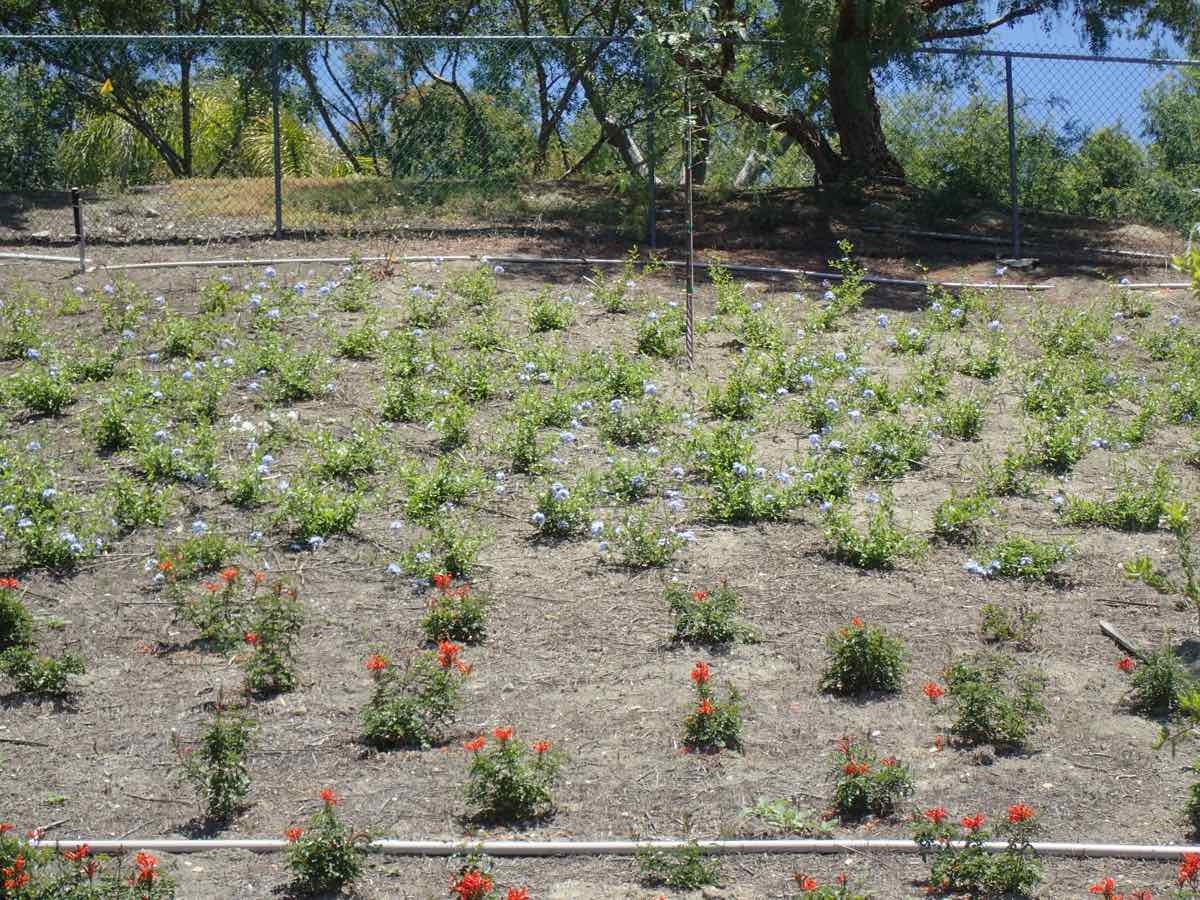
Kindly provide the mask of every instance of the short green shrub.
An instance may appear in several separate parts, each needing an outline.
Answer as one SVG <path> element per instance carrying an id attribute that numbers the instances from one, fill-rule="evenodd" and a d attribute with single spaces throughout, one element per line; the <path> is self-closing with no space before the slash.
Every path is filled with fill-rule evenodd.
<path id="1" fill-rule="evenodd" d="M 243 805 L 251 784 L 247 758 L 253 746 L 254 724 L 241 710 L 226 707 L 218 700 L 211 722 L 195 745 L 186 744 L 174 734 L 176 752 L 184 776 L 193 786 L 205 815 L 214 822 L 227 822 Z"/>
<path id="2" fill-rule="evenodd" d="M 758 639 L 757 631 L 741 622 L 741 600 L 727 582 L 723 582 L 713 590 L 687 590 L 679 584 L 669 584 L 665 593 L 673 626 L 672 641 L 707 645 L 754 641 Z"/>
<path id="3" fill-rule="evenodd" d="M 997 656 L 973 657 L 963 657 L 954 662 L 946 672 L 947 690 L 953 704 L 953 719 L 949 732 L 960 743 L 967 746 L 990 744 L 1000 750 L 1023 750 L 1038 725 L 1048 720 L 1048 714 L 1040 696 L 1045 684 L 1043 676 L 1017 671 L 1010 660 Z"/>
<path id="4" fill-rule="evenodd" d="M 427 749 L 444 739 L 445 730 L 452 722 L 461 702 L 462 685 L 471 668 L 460 659 L 458 645 L 442 640 L 437 651 L 416 654 L 402 667 L 394 666 L 386 657 L 376 654 L 367 659 L 367 668 L 377 684 L 361 716 L 364 743 L 380 749 L 411 748 Z"/>
<path id="5" fill-rule="evenodd" d="M 690 675 L 698 700 L 696 707 L 684 718 L 683 729 L 685 746 L 690 750 L 704 752 L 714 752 L 725 749 L 740 750 L 742 745 L 742 705 L 741 696 L 735 688 L 729 687 L 725 700 L 717 699 L 711 684 L 711 669 L 705 662 L 697 662 Z"/>
<path id="6" fill-rule="evenodd" d="M 868 692 L 894 693 L 900 690 L 906 669 L 907 651 L 900 640 L 890 635 L 882 627 L 865 625 L 858 617 L 854 617 L 849 626 L 837 629 L 825 640 L 829 658 L 820 682 L 820 691 L 843 696 L 858 696 Z"/>
<path id="7" fill-rule="evenodd" d="M 901 800 L 915 792 L 915 783 L 911 770 L 891 756 L 879 761 L 871 744 L 846 736 L 837 741 L 834 757 L 834 783 L 833 808 L 844 818 L 857 819 L 869 814 L 882 818 L 893 814 Z"/>
<path id="8" fill-rule="evenodd" d="M 686 890 L 695 890 L 708 886 L 720 885 L 721 876 L 718 858 L 706 856 L 698 845 L 692 844 L 677 850 L 646 849 L 639 851 L 637 859 L 642 881 L 646 886 Z"/>
<path id="9" fill-rule="evenodd" d="M 552 791 L 565 757 L 547 741 L 536 741 L 528 746 L 515 738 L 512 727 L 498 727 L 491 732 L 495 742 L 491 744 L 482 736 L 465 743 L 464 747 L 471 753 L 466 790 L 466 798 L 476 820 L 513 825 L 546 817 L 554 810 Z"/>
<path id="10" fill-rule="evenodd" d="M 359 877 L 364 865 L 369 834 L 354 831 L 337 817 L 335 806 L 341 802 L 330 788 L 321 790 L 322 807 L 310 820 L 307 828 L 289 828 L 287 834 L 290 845 L 287 852 L 287 865 L 292 878 L 292 888 L 306 895 L 336 893 Z"/>

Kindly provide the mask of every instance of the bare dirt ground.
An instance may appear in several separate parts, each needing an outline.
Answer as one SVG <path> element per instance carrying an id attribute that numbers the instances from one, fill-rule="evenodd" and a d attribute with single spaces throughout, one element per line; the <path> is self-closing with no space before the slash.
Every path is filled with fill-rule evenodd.
<path id="1" fill-rule="evenodd" d="M 1166 536 L 1061 527 L 1048 498 L 1058 490 L 1098 497 L 1112 484 L 1113 456 L 1096 450 L 1063 485 L 1047 477 L 1036 497 L 1005 501 L 1001 515 L 1013 531 L 1071 540 L 1076 548 L 1060 587 L 983 580 L 962 571 L 963 550 L 935 544 L 930 556 L 887 574 L 862 573 L 826 558 L 818 519 L 805 511 L 780 524 L 733 527 L 694 522 L 699 541 L 666 570 L 633 573 L 601 563 L 590 541 L 534 544 L 524 523 L 541 480 L 514 477 L 510 495 L 478 501 L 479 526 L 495 538 L 482 551 L 479 586 L 496 599 L 488 643 L 467 653 L 475 668 L 451 741 L 428 752 L 363 753 L 356 718 L 371 689 L 361 662 L 377 646 L 400 652 L 421 644 L 417 622 L 426 597 L 383 571 L 402 543 L 388 532 L 400 500 L 384 478 L 353 532 L 312 554 L 291 552 L 276 534 L 257 551 L 261 563 L 295 580 L 310 613 L 302 642 L 300 690 L 255 706 L 260 728 L 249 808 L 224 831 L 225 836 L 276 836 L 314 811 L 319 788 L 335 786 L 348 819 L 386 837 L 450 839 L 481 832 L 462 821 L 463 740 L 501 723 L 557 742 L 570 756 L 552 820 L 519 833 L 528 838 L 713 837 L 763 833 L 741 814 L 758 797 L 783 797 L 822 810 L 829 801 L 829 749 L 840 734 L 871 734 L 881 749 L 911 763 L 918 779 L 913 805 L 996 815 L 1020 799 L 1040 811 L 1049 840 L 1180 843 L 1187 836 L 1179 811 L 1189 784 L 1192 753 L 1152 749 L 1159 726 L 1120 707 L 1128 681 L 1113 666 L 1120 655 L 1095 624 L 1105 617 L 1146 648 L 1195 629 L 1194 614 L 1121 577 L 1119 563 L 1142 551 L 1166 559 Z M 232 659 L 193 649 L 147 654 L 147 646 L 181 646 L 187 629 L 155 595 L 143 562 L 198 515 L 239 536 L 261 524 L 208 490 L 181 490 L 166 527 L 137 531 L 67 578 L 21 572 L 34 614 L 66 621 L 56 640 L 86 657 L 90 669 L 74 706 L 10 702 L 0 709 L 0 737 L 28 743 L 0 743 L 5 789 L 0 815 L 27 828 L 54 822 L 50 837 L 184 834 L 197 809 L 172 772 L 171 733 L 194 734 L 218 689 L 236 692 L 241 673 Z M 957 653 L 977 648 L 978 609 L 988 601 L 1032 604 L 1045 615 L 1038 647 L 1022 659 L 1047 673 L 1050 720 L 1027 754 L 1004 756 L 932 747 L 945 718 L 919 692 Z M 710 660 L 720 680 L 738 684 L 749 702 L 745 752 L 700 757 L 680 752 L 678 722 L 690 699 L 687 671 L 706 651 L 671 647 L 662 584 L 674 574 L 691 585 L 730 580 L 765 639 Z M 626 247 L 616 240 L 437 234 L 423 239 L 294 241 L 95 249 L 102 259 L 429 253 L 619 255 Z M 840 871 L 878 898 L 922 897 L 927 869 L 917 858 L 857 853 L 821 858 L 729 858 L 721 897 L 788 897 L 791 875 L 801 869 L 825 879 Z M 903 694 L 891 699 L 849 703 L 817 693 L 824 637 L 857 614 L 901 636 L 913 654 Z M 996 459 L 1020 435 L 1020 393 L 1012 371 L 989 390 L 988 421 L 979 442 L 939 442 L 926 465 L 894 488 L 904 524 L 928 532 L 932 509 L 985 458 Z M 690 895 L 639 886 L 634 863 L 623 859 L 498 860 L 498 881 L 529 885 L 531 897 L 588 900 Z M 872 272 L 907 277 L 995 280 L 994 252 L 975 246 L 849 232 Z M 256 898 L 277 895 L 286 881 L 282 857 L 231 852 L 164 859 L 184 898 Z M 1054 280 L 1044 303 L 1085 305 L 1111 296 L 1104 278 L 1160 279 L 1163 268 L 1082 254 L 1050 257 L 1033 273 L 1004 275 L 1004 282 Z M 96 458 L 81 437 L 96 398 L 87 395 L 61 419 L 7 419 L 14 446 L 38 438 L 86 493 L 113 463 Z M 342 429 L 375 417 L 378 365 L 339 360 L 335 395 L 295 406 L 302 426 Z M 1160 892 L 1174 884 L 1174 864 L 1051 859 L 1039 897 L 1082 897 L 1101 874 Z M 447 860 L 373 859 L 355 894 L 365 898 L 444 898 L 453 867 Z M 711 333 L 701 340 L 697 373 L 661 365 L 662 395 L 694 409 L 698 382 L 719 379 L 733 364 L 727 334 Z M 732 262 L 818 268 L 830 253 L 830 245 L 737 247 L 736 235 L 709 234 Z M 609 316 L 593 306 L 578 316 L 564 338 L 569 349 L 632 346 L 635 316 Z M 6 290 L 29 284 L 52 300 L 78 283 L 95 290 L 110 279 L 103 271 L 77 277 L 57 268 L 12 264 L 0 268 Z M 181 269 L 129 273 L 138 286 L 187 311 L 214 271 Z M 1188 496 L 1196 497 L 1200 478 L 1178 458 L 1194 437 L 1192 427 L 1162 425 L 1136 457 L 1167 462 Z M 515 299 L 543 286 L 580 294 L 586 269 L 511 267 L 500 286 Z M 782 463 L 802 446 L 808 429 L 778 420 L 755 439 L 764 459 Z M 911 292 L 877 290 L 851 328 L 867 334 L 880 311 L 901 319 L 923 300 Z M 1152 293 L 1154 325 L 1175 313 L 1197 326 L 1193 296 L 1164 291 Z M 60 322 L 62 339 L 107 342 L 95 309 Z M 429 431 L 406 427 L 394 431 L 399 450 L 428 459 L 438 453 Z M 838 836 L 907 836 L 903 821 L 874 822 L 838 829 Z M 1017 292 L 1004 297 L 1004 326 L 1020 332 L 1034 301 Z M 794 285 L 762 280 L 764 302 L 795 310 Z M 679 297 L 680 280 L 662 277 L 639 284 L 639 296 Z M 222 402 L 223 416 L 262 414 L 237 386 Z M 584 428 L 574 462 L 594 466 L 606 452 Z M 387 281 L 377 310 L 386 326 L 403 320 Z M 503 311 L 508 330 L 523 335 L 523 299 Z M 305 265 L 280 275 L 320 279 L 338 267 Z M 1119 359 L 1142 373 L 1156 367 L 1132 346 Z M 470 451 L 486 470 L 504 465 L 482 442 Z M 340 331 L 362 317 L 338 313 L 330 323 Z M 869 364 L 896 367 L 879 347 Z M 417 268 L 410 277 L 435 283 L 441 276 Z M 300 464 L 297 451 L 281 463 L 283 473 Z M 713 303 L 704 286 L 701 313 Z"/>

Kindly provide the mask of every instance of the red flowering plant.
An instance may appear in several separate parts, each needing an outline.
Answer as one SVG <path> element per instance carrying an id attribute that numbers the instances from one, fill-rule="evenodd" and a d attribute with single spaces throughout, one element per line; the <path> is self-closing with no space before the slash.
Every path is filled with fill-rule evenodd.
<path id="1" fill-rule="evenodd" d="M 907 652 L 901 641 L 879 627 L 866 625 L 855 615 L 849 625 L 838 629 L 828 636 L 826 643 L 829 660 L 820 682 L 820 689 L 824 692 L 842 696 L 857 696 L 870 692 L 896 693 L 900 690 L 906 666 Z"/>
<path id="2" fill-rule="evenodd" d="M 515 824 L 547 817 L 554 809 L 552 789 L 566 757 L 548 741 L 540 740 L 528 745 L 516 738 L 512 726 L 493 728 L 491 743 L 483 735 L 464 743 L 464 748 L 470 755 L 466 796 L 474 818 L 481 821 Z"/>
<path id="3" fill-rule="evenodd" d="M 366 669 L 376 684 L 372 695 L 360 716 L 363 728 L 363 741 L 379 749 L 412 748 L 427 749 L 444 739 L 444 733 L 461 705 L 461 689 L 472 668 L 461 659 L 461 648 L 452 642 L 441 641 L 436 651 L 414 654 L 403 667 L 394 665 L 385 655 L 373 654 L 366 660 Z"/>
<path id="4" fill-rule="evenodd" d="M 175 896 L 175 885 L 172 879 L 158 868 L 158 858 L 143 851 L 136 854 L 131 868 L 93 854 L 91 847 L 85 843 L 58 851 L 47 845 L 38 845 L 42 835 L 36 831 L 21 835 L 12 823 L 0 823 L 0 898 L 128 898 L 132 900 L 166 900 Z"/>
<path id="5" fill-rule="evenodd" d="M 432 576 L 434 591 L 428 602 L 427 611 L 420 625 L 428 640 L 433 642 L 456 641 L 471 645 L 480 644 L 486 639 L 487 627 L 486 622 L 490 601 L 486 596 L 474 591 L 465 582 L 455 586 L 453 576 L 447 573 L 437 573 Z"/>
<path id="6" fill-rule="evenodd" d="M 14 578 L 0 578 L 0 653 L 11 647 L 27 647 L 33 644 L 33 621 L 32 616 L 20 597 L 20 583 Z"/>
<path id="7" fill-rule="evenodd" d="M 860 818 L 869 814 L 881 817 L 890 816 L 901 799 L 913 793 L 914 781 L 910 769 L 892 757 L 878 759 L 871 744 L 848 736 L 837 740 L 833 756 L 835 785 L 832 805 L 843 818 Z"/>
<path id="8" fill-rule="evenodd" d="M 519 900 L 529 900 L 528 890 L 524 887 L 509 887 L 505 893 L 501 893 L 501 889 L 483 860 L 477 855 L 471 853 L 452 880 L 449 889 L 450 895 L 457 900 Z"/>
<path id="9" fill-rule="evenodd" d="M 1116 881 L 1110 877 L 1102 877 L 1095 883 L 1089 886 L 1088 893 L 1101 896 L 1104 900 L 1153 900 L 1153 896 L 1150 890 L 1134 890 L 1127 893 L 1117 891 Z"/>
<path id="10" fill-rule="evenodd" d="M 717 752 L 723 749 L 740 750 L 742 745 L 741 737 L 743 725 L 741 696 L 736 688 L 730 687 L 724 700 L 718 699 L 711 685 L 711 668 L 707 663 L 700 661 L 691 670 L 690 676 L 696 695 L 695 707 L 684 718 L 683 726 L 685 747 L 690 751 Z"/>
<path id="11" fill-rule="evenodd" d="M 823 883 L 817 878 L 807 873 L 797 872 L 792 876 L 801 900 L 869 900 L 868 895 L 858 893 L 849 884 L 849 880 L 845 874 L 839 874 L 834 877 L 831 883 Z"/>
<path id="12" fill-rule="evenodd" d="M 338 893 L 343 886 L 351 883 L 361 874 L 369 836 L 365 831 L 355 831 L 338 817 L 336 810 L 341 801 L 332 788 L 325 787 L 319 794 L 322 806 L 311 818 L 306 828 L 290 827 L 286 833 L 289 844 L 287 850 L 287 864 L 293 879 L 292 887 L 303 893 Z"/>
<path id="13" fill-rule="evenodd" d="M 1035 810 L 1023 801 L 1011 805 L 990 829 L 985 828 L 986 818 L 982 812 L 963 816 L 955 823 L 950 813 L 940 806 L 924 810 L 914 817 L 913 838 L 920 848 L 923 860 L 932 860 L 928 884 L 930 893 L 981 896 L 1031 897 L 1040 883 L 1042 872 L 1031 847 L 1039 828 Z M 997 853 L 985 850 L 984 843 L 995 840 L 1004 841 L 1007 849 Z"/>
<path id="14" fill-rule="evenodd" d="M 253 689 L 258 690 L 256 683 L 268 687 L 295 681 L 283 674 L 285 658 L 290 659 L 292 643 L 302 621 L 302 610 L 294 590 L 282 580 L 268 581 L 263 573 L 227 565 L 217 576 L 201 582 L 194 595 L 182 591 L 176 599 L 178 615 L 199 631 L 201 639 L 215 649 L 230 650 L 243 646 L 249 649 L 248 659 L 262 652 L 274 658 L 258 673 L 246 673 Z M 291 686 L 275 690 L 289 690 Z"/>

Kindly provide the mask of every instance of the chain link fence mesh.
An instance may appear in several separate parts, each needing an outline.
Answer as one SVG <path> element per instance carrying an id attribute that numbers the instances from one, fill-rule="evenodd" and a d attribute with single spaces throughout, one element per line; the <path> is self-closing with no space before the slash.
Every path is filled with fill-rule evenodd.
<path id="1" fill-rule="evenodd" d="M 693 178 L 715 223 L 708 242 L 720 244 L 719 204 L 744 203 L 752 214 L 773 215 L 761 198 L 814 185 L 814 167 L 788 137 L 703 89 L 651 42 L 628 39 L 333 37 L 156 38 L 112 36 L 16 38 L 0 36 L 0 243 L 69 243 L 75 238 L 68 187 L 83 187 L 89 242 L 121 244 L 204 241 L 289 234 L 309 236 L 401 235 L 424 228 L 487 231 L 557 226 L 643 244 L 656 218 L 678 230 L 683 169 L 684 92 L 692 96 Z M 1155 226 L 1120 237 L 1172 243 L 1200 216 L 1200 67 L 1167 61 L 1128 61 L 1011 51 L 1018 200 L 1034 231 L 1052 229 L 1054 214 Z M 878 95 L 887 142 L 930 211 L 950 217 L 985 209 L 1002 237 L 1010 197 L 1005 53 L 944 50 L 915 54 L 880 73 Z M 774 45 L 747 43 L 731 47 L 732 68 L 756 91 L 771 87 Z"/>

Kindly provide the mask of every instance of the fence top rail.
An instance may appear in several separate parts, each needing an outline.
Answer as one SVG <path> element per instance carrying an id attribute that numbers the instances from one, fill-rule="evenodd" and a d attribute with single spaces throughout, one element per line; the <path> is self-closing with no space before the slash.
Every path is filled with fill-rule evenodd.
<path id="1" fill-rule="evenodd" d="M 1172 66 L 1179 67 L 1200 67 L 1200 60 L 1160 57 L 1105 55 L 1043 51 L 1015 50 L 1000 48 L 989 49 L 966 47 L 928 46 L 913 49 L 915 53 L 977 57 L 982 57 L 1112 63 Z"/>

